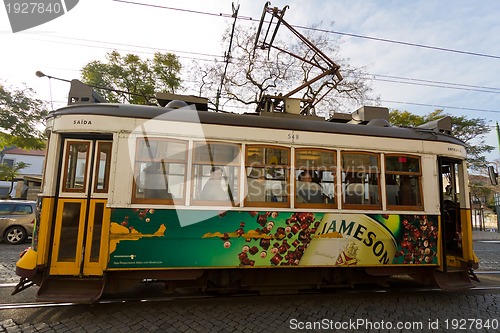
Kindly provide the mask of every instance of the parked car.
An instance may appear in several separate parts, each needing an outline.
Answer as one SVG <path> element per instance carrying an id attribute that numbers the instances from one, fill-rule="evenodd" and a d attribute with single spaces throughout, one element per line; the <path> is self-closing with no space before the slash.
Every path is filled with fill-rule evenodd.
<path id="1" fill-rule="evenodd" d="M 25 242 L 29 236 L 32 236 L 36 214 L 36 204 L 34 201 L 16 200 L 2 200 L 0 203 L 0 238 L 3 238 L 8 244 L 19 244 Z"/>

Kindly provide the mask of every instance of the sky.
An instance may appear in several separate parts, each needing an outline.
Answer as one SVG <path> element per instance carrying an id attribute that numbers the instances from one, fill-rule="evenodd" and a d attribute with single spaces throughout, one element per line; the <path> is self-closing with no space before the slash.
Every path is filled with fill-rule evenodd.
<path id="1" fill-rule="evenodd" d="M 452 115 L 486 119 L 492 128 L 486 143 L 497 148 L 486 157 L 491 161 L 499 158 L 498 141 L 494 125 L 500 118 L 500 2 L 483 0 L 443 0 L 439 1 L 369 0 L 278 0 L 270 3 L 279 8 L 289 5 L 284 19 L 292 25 L 311 27 L 323 22 L 323 26 L 333 30 L 332 40 L 340 38 L 340 56 L 348 59 L 352 67 L 366 66 L 366 71 L 376 77 L 371 86 L 374 94 L 380 96 L 381 106 L 423 115 L 439 108 Z M 148 59 L 156 52 L 173 52 L 185 63 L 198 59 L 210 59 L 223 55 L 228 46 L 221 43 L 221 36 L 231 22 L 232 4 L 239 5 L 239 26 L 256 26 L 260 19 L 265 1 L 193 0 L 80 0 L 76 6 L 65 14 L 51 21 L 21 32 L 12 33 L 5 7 L 0 8 L 0 82 L 9 87 L 20 87 L 24 84 L 35 90 L 37 98 L 47 101 L 51 109 L 66 105 L 69 84 L 59 80 L 35 77 L 35 71 L 41 71 L 47 75 L 68 80 L 80 78 L 80 69 L 93 60 L 105 61 L 105 54 L 115 49 L 121 53 L 133 53 Z"/>

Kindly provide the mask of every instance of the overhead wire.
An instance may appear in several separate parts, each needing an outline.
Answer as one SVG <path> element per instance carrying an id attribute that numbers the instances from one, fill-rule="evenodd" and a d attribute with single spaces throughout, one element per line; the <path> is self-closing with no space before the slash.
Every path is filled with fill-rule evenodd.
<path id="1" fill-rule="evenodd" d="M 371 75 L 373 80 L 387 82 L 414 85 L 471 91 L 487 93 L 500 93 L 500 88 L 464 84 L 402 77 L 367 73 L 367 75 Z M 486 54 L 482 53 L 466 51 L 420 44 L 362 35 L 297 25 L 292 25 L 296 28 L 315 31 L 378 41 L 430 49 L 434 50 L 451 52 L 469 55 L 500 59 L 500 56 Z M 182 58 L 199 60 L 204 61 L 214 61 L 223 63 L 223 60 L 217 60 L 217 58 L 224 58 L 224 56 L 218 55 L 194 52 L 174 50 L 169 50 L 158 48 L 147 47 L 121 43 L 111 42 L 106 42 L 84 39 L 79 39 L 83 41 L 99 43 L 145 49 L 160 50 L 164 52 L 187 54 L 191 54 L 196 57 L 180 56 Z M 124 0 L 113 0 L 114 2 L 151 7 L 184 12 L 196 14 L 227 18 L 234 18 L 233 14 L 215 13 L 157 5 Z M 397 101 L 385 100 L 379 100 L 383 102 L 410 105 L 475 111 L 480 112 L 487 112 L 500 113 L 500 110 L 493 110 L 440 105 Z M 251 17 L 245 16 L 237 16 L 238 20 L 254 21 Z M 99 47 L 99 46 L 77 44 L 73 43 L 66 43 L 72 45 L 77 45 L 91 47 Z M 212 57 L 212 59 L 198 58 L 195 56 L 201 56 Z M 65 39 L 76 39 L 68 37 L 57 37 Z M 109 47 L 100 47 L 105 49 L 112 49 Z M 152 53 L 143 51 L 139 53 Z"/>
<path id="2" fill-rule="evenodd" d="M 476 85 L 430 80 L 378 74 L 374 73 L 366 73 L 366 79 L 387 82 L 414 85 L 453 89 L 489 93 L 500 93 L 500 88 Z M 179 58 L 206 61 L 213 61 L 221 63 L 226 63 L 224 59 L 219 60 L 216 58 L 224 58 L 224 56 L 213 54 L 185 51 L 165 49 L 138 45 L 129 44 L 86 39 L 61 36 L 54 36 L 57 38 L 103 44 L 108 44 L 127 47 L 145 49 L 150 49 L 152 52 L 144 51 L 133 51 L 137 52 L 147 54 L 153 54 L 156 52 L 167 52 L 176 54 Z M 124 51 L 132 51 L 128 49 L 121 49 L 113 47 L 99 46 L 85 44 L 44 40 L 50 42 L 87 47 L 99 48 Z M 214 58 L 210 59 L 196 57 L 196 55 L 205 56 Z M 183 54 L 190 54 L 194 57 L 178 55 L 178 53 Z M 352 73 L 348 73 L 346 77 L 353 74 Z"/>
<path id="3" fill-rule="evenodd" d="M 428 49 L 455 53 L 473 56 L 485 57 L 487 58 L 500 59 L 500 56 L 487 54 L 483 53 L 460 50 L 443 47 L 434 46 L 397 40 L 363 35 L 318 28 L 296 25 L 290 25 L 296 28 L 339 35 L 365 39 L 408 46 Z M 231 14 L 218 13 L 212 13 L 203 11 L 199 11 L 156 5 L 124 0 L 111 0 L 117 2 L 159 8 L 184 12 L 228 18 L 232 17 Z M 239 16 L 238 20 L 255 21 L 253 18 L 245 16 Z"/>
<path id="4" fill-rule="evenodd" d="M 472 111 L 481 112 L 496 113 L 500 113 L 500 110 L 483 109 L 477 108 L 460 107 L 454 106 L 445 105 L 431 104 L 424 103 L 406 102 L 390 100 L 382 100 L 381 98 L 380 102 L 411 105 L 418 106 L 431 107 L 441 109 L 450 109 L 461 110 Z M 366 99 L 369 100 L 375 101 L 376 100 L 370 99 Z"/>
<path id="5" fill-rule="evenodd" d="M 418 85 L 434 87 L 447 88 L 473 91 L 489 93 L 500 93 L 500 88 L 494 87 L 482 86 L 457 83 L 440 81 L 432 80 L 428 80 L 402 77 L 377 74 L 372 74 L 368 73 L 368 75 L 373 75 L 375 78 L 378 77 L 393 79 L 412 81 L 419 82 Z M 386 80 L 384 81 L 390 82 L 394 82 L 408 84 L 412 84 L 408 82 L 396 81 Z M 377 79 L 382 80 L 383 79 Z"/>
<path id="6" fill-rule="evenodd" d="M 497 88 L 460 84 L 438 81 L 416 79 L 393 76 L 388 76 L 373 74 L 371 75 L 375 76 L 371 79 L 378 81 L 424 86 L 453 89 L 460 90 L 464 90 L 487 93 L 500 93 L 500 88 Z M 408 42 L 376 37 L 324 29 L 297 25 L 291 25 L 296 28 L 320 32 L 352 37 L 397 44 L 408 46 L 455 53 L 496 59 L 500 59 L 500 56 L 476 52 L 466 51 Z M 219 13 L 217 14 L 204 11 L 197 11 L 186 9 L 141 3 L 125 0 L 114 0 L 112 1 L 159 8 L 199 14 L 229 18 L 234 16 L 229 14 Z M 447 108 L 467 110 L 482 112 L 500 112 L 496 110 L 489 110 L 472 108 L 452 107 L 448 106 Z M 399 102 L 393 101 L 391 103 L 399 103 L 403 104 L 424 106 L 424 103 Z M 237 19 L 242 20 L 255 21 L 250 17 L 239 16 Z M 431 106 L 435 107 L 437 105 L 428 104 L 427 106 Z M 415 81 L 409 82 L 399 80 Z"/>

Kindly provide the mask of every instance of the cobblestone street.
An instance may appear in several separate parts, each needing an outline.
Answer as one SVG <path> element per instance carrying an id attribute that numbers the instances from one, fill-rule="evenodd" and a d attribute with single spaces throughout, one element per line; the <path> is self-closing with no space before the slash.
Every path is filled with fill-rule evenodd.
<path id="1" fill-rule="evenodd" d="M 164 300 L 160 302 L 140 302 L 70 306 L 15 310 L 0 309 L 0 332 L 187 332 L 253 332 L 332 331 L 347 332 L 360 331 L 376 332 L 383 331 L 450 332 L 458 330 L 463 323 L 468 331 L 497 332 L 491 327 L 499 322 L 500 291 L 472 291 L 449 293 L 435 291 L 419 292 L 403 289 L 395 292 L 383 293 L 370 291 L 340 290 L 335 293 L 275 296 Z M 474 232 L 475 251 L 482 261 L 479 271 L 499 271 L 500 233 Z M 2 261 L 0 265 L 0 284 L 18 282 L 13 273 L 18 253 L 28 245 L 9 246 L 0 242 Z M 1 293 L 2 303 L 14 303 L 18 296 L 9 296 L 11 288 Z M 34 293 L 28 290 L 22 293 Z"/>
<path id="2" fill-rule="evenodd" d="M 474 231 L 474 250 L 480 261 L 479 267 L 479 271 L 500 271 L 500 233 L 493 232 L 479 231 Z"/>
<path id="3" fill-rule="evenodd" d="M 476 292 L 450 293 L 434 292 L 419 293 L 411 292 L 377 293 L 365 292 L 361 293 L 348 293 L 290 296 L 230 298 L 197 300 L 178 300 L 170 302 L 150 303 L 99 304 L 94 306 L 79 306 L 55 308 L 45 308 L 14 313 L 3 309 L 0 325 L 7 332 L 150 332 L 286 332 L 304 328 L 299 331 L 313 331 L 309 327 L 315 327 L 315 331 L 322 331 L 314 323 L 324 323 L 320 327 L 328 331 L 352 332 L 361 330 L 370 332 L 387 331 L 376 328 L 384 323 L 394 329 L 399 323 L 418 332 L 430 332 L 429 323 L 439 322 L 436 332 L 451 331 L 452 322 L 465 318 L 484 322 L 498 320 L 499 294 Z M 497 330 L 479 330 L 471 329 L 467 331 L 493 332 Z"/>

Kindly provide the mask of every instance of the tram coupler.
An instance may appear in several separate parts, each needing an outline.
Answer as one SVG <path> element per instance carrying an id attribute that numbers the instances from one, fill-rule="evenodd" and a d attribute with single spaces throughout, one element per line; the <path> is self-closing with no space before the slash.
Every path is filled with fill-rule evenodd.
<path id="1" fill-rule="evenodd" d="M 467 271 L 470 279 L 476 281 L 476 282 L 480 282 L 479 278 L 477 276 L 472 267 L 469 267 Z"/>
<path id="2" fill-rule="evenodd" d="M 17 285 L 16 284 L 14 291 L 10 294 L 13 295 L 14 295 L 34 285 L 34 283 L 26 278 L 24 277 L 22 277 Z M 29 281 L 28 282 L 28 283 L 25 282 Z"/>

